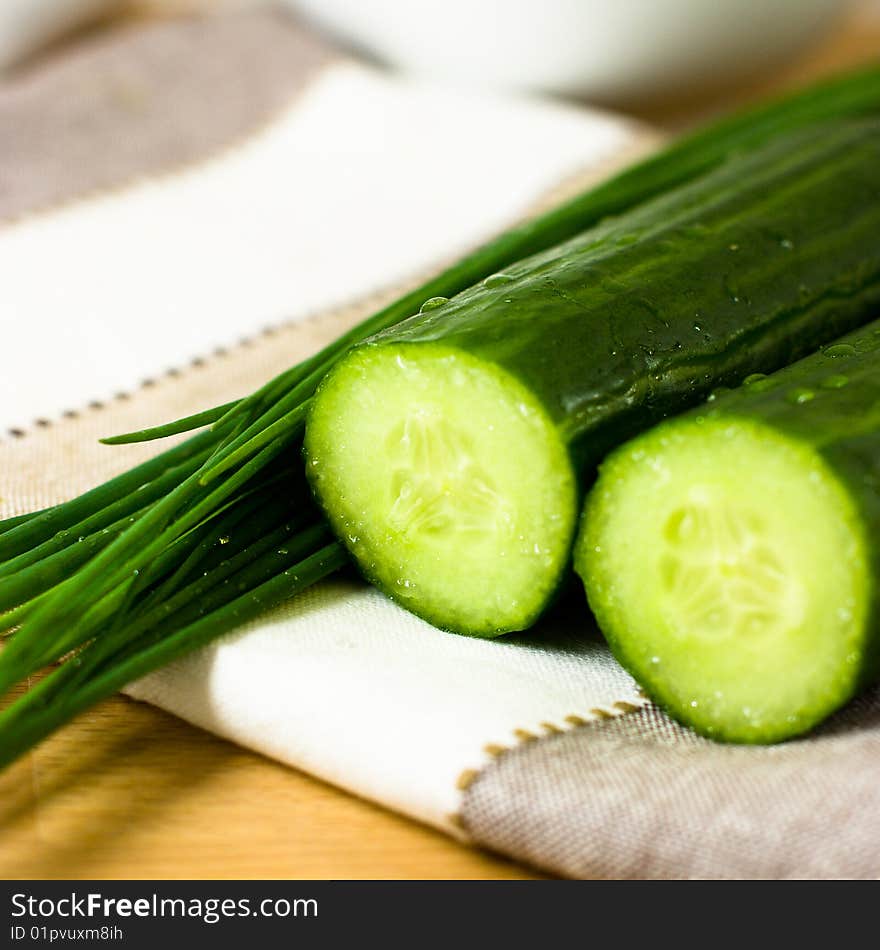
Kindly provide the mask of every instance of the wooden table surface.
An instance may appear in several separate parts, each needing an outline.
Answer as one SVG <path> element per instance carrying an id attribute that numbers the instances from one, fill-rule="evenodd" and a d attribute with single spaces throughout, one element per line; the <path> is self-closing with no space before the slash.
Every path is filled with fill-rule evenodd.
<path id="1" fill-rule="evenodd" d="M 436 832 L 198 730 L 153 708 L 119 698 L 106 702 L 61 732 L 0 776 L 0 876 L 7 878 L 525 878 L 537 876 L 534 871 L 464 846 Z M 741 102 L 781 86 L 796 84 L 880 54 L 880 19 L 857 14 L 807 58 L 777 75 L 726 99 Z M 711 102 L 667 103 L 637 110 L 647 119 L 675 128 L 720 105 L 718 98 Z"/>

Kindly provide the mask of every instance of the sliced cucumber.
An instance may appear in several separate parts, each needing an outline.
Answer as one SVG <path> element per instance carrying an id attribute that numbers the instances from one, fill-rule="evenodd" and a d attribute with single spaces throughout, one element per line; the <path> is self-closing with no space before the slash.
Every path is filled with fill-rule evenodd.
<path id="1" fill-rule="evenodd" d="M 616 450 L 605 462 L 586 503 L 575 548 L 575 567 L 584 582 L 589 601 L 616 655 L 647 691 L 675 717 L 709 737 L 736 742 L 774 742 L 806 731 L 880 676 L 880 434 L 880 325 L 877 321 L 771 376 L 757 379 L 661 425 Z"/>
<path id="2" fill-rule="evenodd" d="M 853 503 L 821 457 L 810 448 L 752 420 L 687 418 L 660 427 L 612 455 L 590 497 L 576 554 L 577 571 L 586 579 L 591 604 L 618 656 L 650 695 L 695 729 L 714 738 L 743 742 L 770 742 L 808 729 L 853 695 L 864 645 L 869 582 L 867 548 Z"/>
<path id="3" fill-rule="evenodd" d="M 321 446 L 321 451 L 310 451 L 310 474 L 337 532 L 348 544 L 367 576 L 407 604 L 418 598 L 419 612 L 440 626 L 464 628 L 476 636 L 529 626 L 558 584 L 568 557 L 577 505 L 576 483 L 567 448 L 542 406 L 524 385 L 494 364 L 440 345 L 398 345 L 358 350 L 326 383 L 310 421 L 307 447 Z"/>

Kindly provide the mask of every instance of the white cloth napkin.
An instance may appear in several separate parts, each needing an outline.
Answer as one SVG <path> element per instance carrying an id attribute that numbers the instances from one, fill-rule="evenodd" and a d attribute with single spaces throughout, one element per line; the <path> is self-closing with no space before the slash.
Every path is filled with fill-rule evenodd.
<path id="1" fill-rule="evenodd" d="M 129 688 L 130 695 L 162 707 L 191 722 L 455 834 L 460 794 L 470 779 L 496 752 L 552 731 L 564 731 L 596 717 L 615 714 L 643 704 L 633 681 L 617 664 L 594 633 L 584 612 L 545 622 L 527 636 L 486 641 L 443 633 L 361 584 L 339 580 L 323 583 L 225 640 L 165 668 Z"/>
<path id="2" fill-rule="evenodd" d="M 259 134 L 209 162 L 23 220 L 15 226 L 0 227 L 0 298 L 17 352 L 28 355 L 0 376 L 0 430 L 129 390 L 140 381 L 270 325 L 302 318 L 395 284 L 453 257 L 511 223 L 567 176 L 607 160 L 631 141 L 631 126 L 612 117 L 549 103 L 460 94 L 435 85 L 390 78 L 347 61 L 328 67 L 290 107 Z"/>

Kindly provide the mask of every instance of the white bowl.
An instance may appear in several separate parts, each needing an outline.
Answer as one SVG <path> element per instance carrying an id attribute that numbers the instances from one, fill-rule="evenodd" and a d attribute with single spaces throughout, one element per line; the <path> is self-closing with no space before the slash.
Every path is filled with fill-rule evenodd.
<path id="1" fill-rule="evenodd" d="M 289 0 L 310 18 L 348 42 L 406 70 L 471 85 L 585 95 L 601 99 L 629 99 L 678 91 L 701 84 L 719 85 L 783 60 L 820 35 L 847 5 L 849 0 Z"/>

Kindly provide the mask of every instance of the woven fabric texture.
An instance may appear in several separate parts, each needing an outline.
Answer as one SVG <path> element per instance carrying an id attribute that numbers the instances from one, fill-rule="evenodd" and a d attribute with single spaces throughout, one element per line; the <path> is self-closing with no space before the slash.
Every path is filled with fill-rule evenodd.
<path id="1" fill-rule="evenodd" d="M 0 223 L 129 183 L 139 177 L 170 172 L 242 140 L 278 112 L 315 73 L 337 55 L 316 36 L 296 27 L 284 13 L 270 9 L 253 13 L 187 18 L 140 27 L 121 28 L 73 47 L 69 52 L 23 71 L 0 85 Z"/>
<path id="2" fill-rule="evenodd" d="M 771 747 L 734 747 L 711 742 L 676 724 L 653 705 L 615 719 L 593 723 L 568 733 L 521 746 L 497 758 L 466 790 L 461 814 L 467 831 L 482 845 L 561 874 L 581 878 L 876 878 L 880 873 L 880 694 L 877 688 L 839 713 L 812 736 Z"/>

